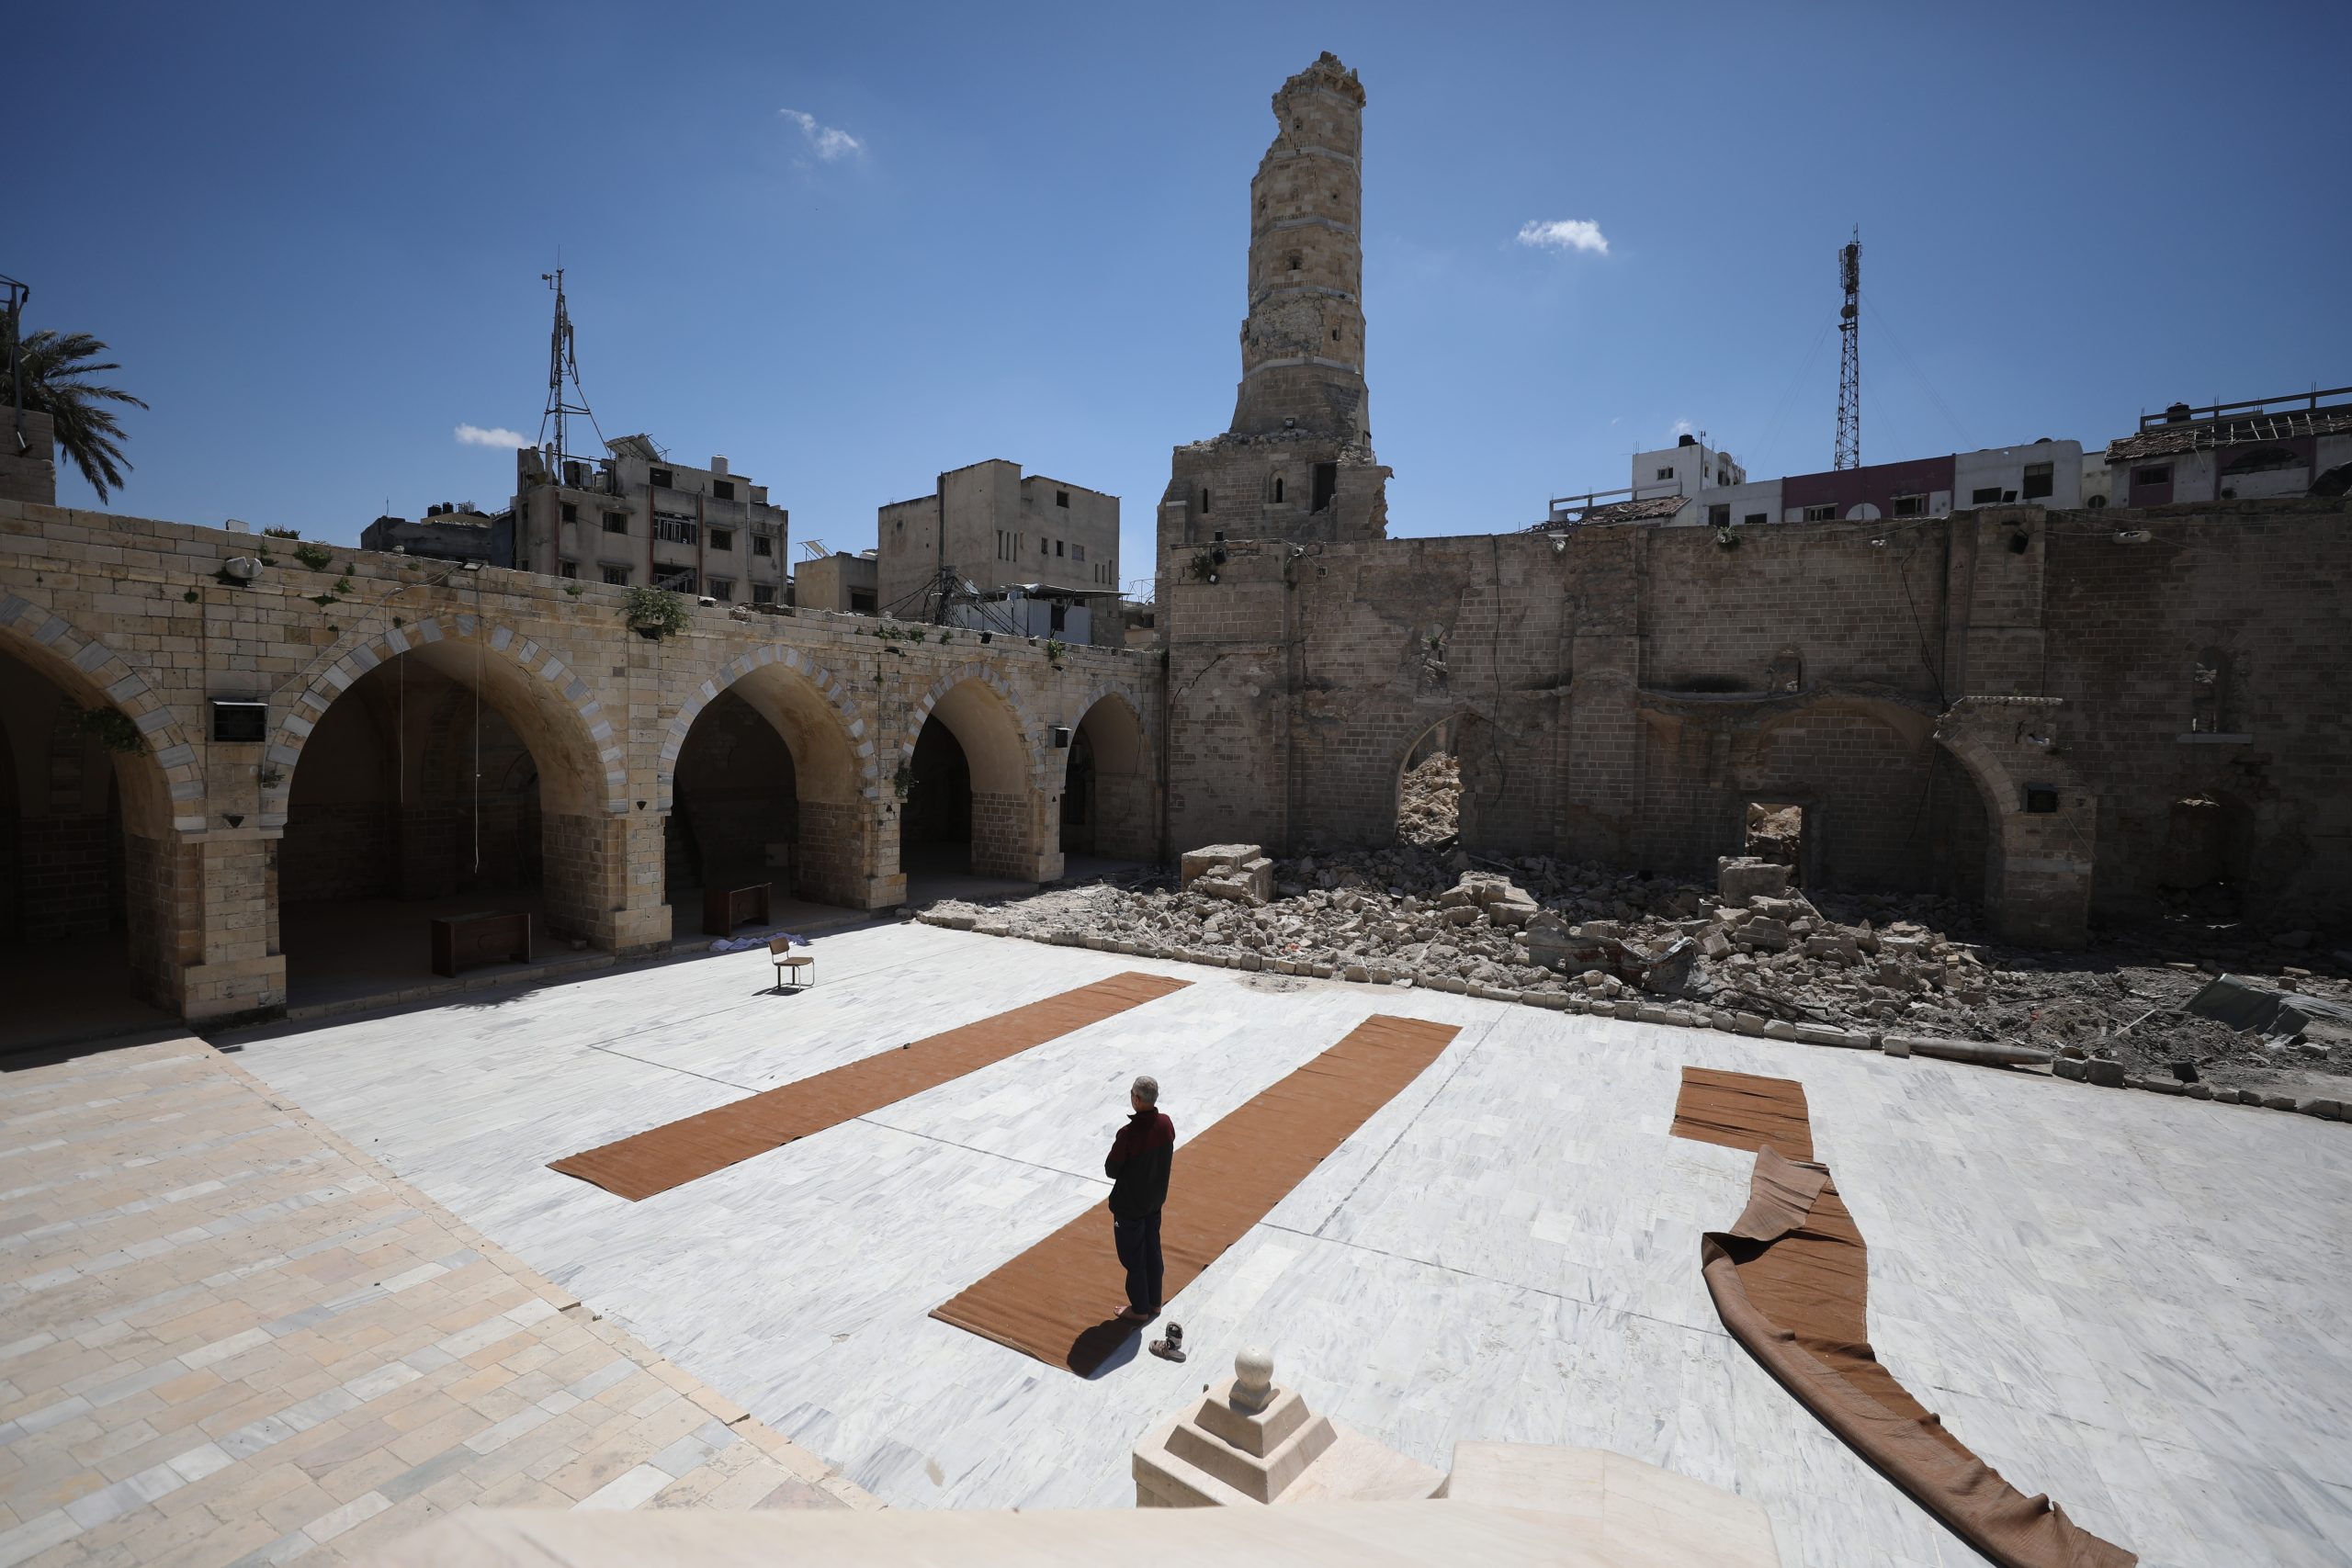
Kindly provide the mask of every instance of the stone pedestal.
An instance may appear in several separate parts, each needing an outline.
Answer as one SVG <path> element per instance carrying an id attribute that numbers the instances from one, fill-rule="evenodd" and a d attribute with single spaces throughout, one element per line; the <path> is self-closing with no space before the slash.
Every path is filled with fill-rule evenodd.
<path id="1" fill-rule="evenodd" d="M 1300 1392 L 1272 1384 L 1271 1357 L 1247 1349 L 1236 1360 L 1236 1375 L 1214 1387 L 1193 1409 L 1158 1426 L 1132 1451 L 1137 1506 L 1193 1507 L 1306 1502 L 1396 1500 L 1430 1497 L 1442 1482 L 1442 1474 L 1311 1412 Z"/>

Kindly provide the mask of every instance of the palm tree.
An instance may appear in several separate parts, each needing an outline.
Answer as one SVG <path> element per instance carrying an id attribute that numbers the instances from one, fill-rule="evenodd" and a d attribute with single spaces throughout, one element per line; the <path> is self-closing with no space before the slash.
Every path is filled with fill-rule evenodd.
<path id="1" fill-rule="evenodd" d="M 104 502 L 111 487 L 121 488 L 128 464 L 119 443 L 123 434 L 113 411 L 101 405 L 111 401 L 147 409 L 142 400 L 117 388 L 91 383 L 87 377 L 121 368 L 115 363 L 91 363 L 108 346 L 87 333 L 66 333 L 43 329 L 22 337 L 20 371 L 24 408 L 51 415 L 56 443 Z M 6 391 L 6 345 L 0 344 L 0 391 Z"/>

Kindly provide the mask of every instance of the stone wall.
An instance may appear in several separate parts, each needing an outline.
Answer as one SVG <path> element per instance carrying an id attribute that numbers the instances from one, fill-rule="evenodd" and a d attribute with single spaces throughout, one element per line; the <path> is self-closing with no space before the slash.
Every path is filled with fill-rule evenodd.
<path id="1" fill-rule="evenodd" d="M 1314 543 L 1227 539 L 1214 583 L 1187 570 L 1194 547 L 1179 541 L 1161 562 L 1170 708 L 1170 827 L 1179 843 L 1253 840 L 1291 851 L 1392 837 L 1397 777 L 1416 741 L 1437 723 L 1460 720 L 1465 845 L 1690 874 L 1738 849 L 1750 801 L 1804 806 L 1808 884 L 1981 894 L 2018 932 L 2079 942 L 2092 895 L 2113 914 L 2144 908 L 2156 894 L 2179 802 L 2210 800 L 2235 824 L 2222 834 L 2247 912 L 2287 922 L 2345 905 L 2352 878 L 2352 737 L 2337 718 L 2352 618 L 2352 538 L 2342 502 L 2279 502 L 2146 513 L 1991 509 L 1915 524 L 1782 525 L 1739 532 L 1728 548 L 1708 529 L 1625 525 L 1482 537 Z M 1982 708 L 1964 727 L 1947 723 L 1964 699 L 2051 699 L 2034 709 Z M 2175 867 L 2214 858 L 2200 849 L 2169 854 Z M 2117 543 L 2119 529 L 2144 531 L 2147 544 Z"/>
<path id="2" fill-rule="evenodd" d="M 959 632 L 944 644 L 874 617 L 693 608 L 682 635 L 650 642 L 623 625 L 621 590 L 495 569 L 457 575 L 444 563 L 336 548 L 323 570 L 303 567 L 282 540 L 112 514 L 0 501 L 0 677 L 130 717 L 145 750 L 118 763 L 120 825 L 101 834 L 121 863 L 126 920 L 158 997 L 193 1019 L 264 1012 L 284 1006 L 287 973 L 277 944 L 279 858 L 304 750 L 340 696 L 373 669 L 411 660 L 479 694 L 536 765 L 537 835 L 525 795 L 485 796 L 483 855 L 501 877 L 540 882 L 549 926 L 605 949 L 644 952 L 671 940 L 663 833 L 678 761 L 696 717 L 721 692 L 740 691 L 790 746 L 802 822 L 799 886 L 865 908 L 904 899 L 893 779 L 927 716 L 952 716 L 966 750 L 994 759 L 991 872 L 1033 881 L 1060 874 L 1060 852 L 1038 825 L 1057 820 L 1065 754 L 1049 741 L 1110 691 L 1149 717 L 1149 755 L 1160 756 L 1157 658 L 1123 649 L 1062 649 Z M 441 886 L 455 854 L 471 870 L 472 821 L 447 799 L 424 799 L 397 826 L 403 886 Z M 367 885 L 364 852 L 325 857 L 308 821 L 296 826 L 294 897 L 351 896 Z M 256 699 L 268 705 L 268 738 L 257 743 L 209 740 L 209 698 Z M 1128 833 L 1160 850 L 1156 773 Z M 220 577 L 224 560 L 258 552 L 269 558 L 258 581 L 235 587 Z M 45 803 L 18 801 L 23 832 Z M 410 748 L 441 744 L 420 728 Z"/>

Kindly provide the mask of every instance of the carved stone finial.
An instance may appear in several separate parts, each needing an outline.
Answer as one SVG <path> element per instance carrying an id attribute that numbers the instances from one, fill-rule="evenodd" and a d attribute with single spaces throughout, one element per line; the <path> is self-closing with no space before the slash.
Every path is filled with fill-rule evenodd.
<path id="1" fill-rule="evenodd" d="M 1269 1350 L 1255 1346 L 1243 1348 L 1235 1358 L 1236 1380 L 1231 1398 L 1234 1407 L 1251 1414 L 1265 1408 L 1275 1393 L 1272 1384 L 1272 1359 Z"/>

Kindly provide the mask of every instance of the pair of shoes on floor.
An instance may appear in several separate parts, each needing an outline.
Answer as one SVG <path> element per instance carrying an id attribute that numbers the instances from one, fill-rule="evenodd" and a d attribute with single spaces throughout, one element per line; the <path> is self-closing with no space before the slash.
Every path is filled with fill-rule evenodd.
<path id="1" fill-rule="evenodd" d="M 1182 1330 L 1180 1324 L 1171 1321 L 1168 1325 L 1167 1337 L 1150 1343 L 1148 1349 L 1153 1355 L 1170 1361 L 1182 1362 L 1187 1359 L 1182 1343 Z"/>

